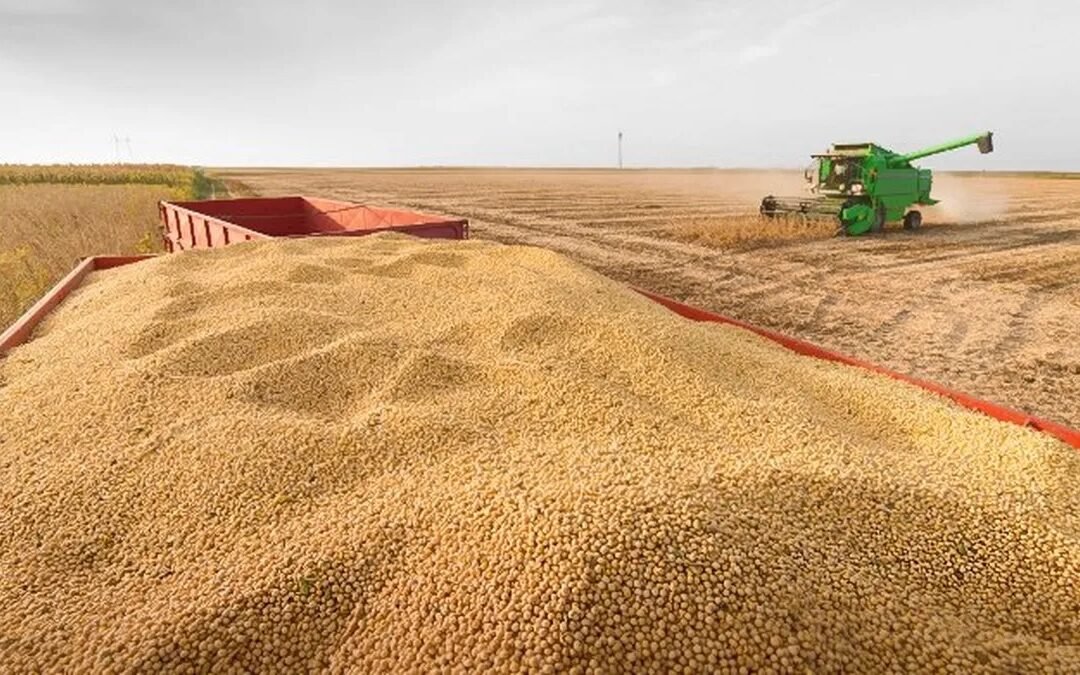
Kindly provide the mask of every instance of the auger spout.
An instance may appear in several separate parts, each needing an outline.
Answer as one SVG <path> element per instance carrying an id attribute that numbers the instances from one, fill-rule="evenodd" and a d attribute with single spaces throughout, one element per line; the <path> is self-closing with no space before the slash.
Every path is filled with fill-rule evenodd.
<path id="1" fill-rule="evenodd" d="M 925 157 L 953 150 L 973 144 L 978 146 L 980 153 L 985 154 L 992 152 L 993 148 L 992 132 L 987 132 L 944 143 L 896 157 L 891 164 L 902 164 Z"/>

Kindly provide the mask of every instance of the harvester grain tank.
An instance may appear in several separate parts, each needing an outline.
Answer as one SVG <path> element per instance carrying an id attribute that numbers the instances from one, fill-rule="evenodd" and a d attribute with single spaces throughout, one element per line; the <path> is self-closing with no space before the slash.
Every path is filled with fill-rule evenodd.
<path id="1" fill-rule="evenodd" d="M 841 234 L 854 235 L 881 231 L 887 222 L 902 220 L 905 229 L 917 229 L 921 223 L 921 213 L 909 207 L 916 205 L 932 205 L 938 202 L 931 197 L 932 171 L 912 166 L 911 161 L 975 144 L 982 154 L 993 152 L 992 132 L 985 132 L 905 154 L 900 154 L 873 143 L 833 144 L 829 152 L 813 155 L 814 161 L 805 173 L 811 195 L 803 197 L 780 197 L 769 195 L 762 200 L 760 212 L 767 217 L 791 214 L 838 218 Z"/>

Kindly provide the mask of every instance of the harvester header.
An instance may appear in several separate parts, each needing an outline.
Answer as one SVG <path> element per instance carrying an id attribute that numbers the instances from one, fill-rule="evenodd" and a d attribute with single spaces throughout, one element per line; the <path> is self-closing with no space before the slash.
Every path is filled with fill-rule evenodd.
<path id="1" fill-rule="evenodd" d="M 759 210 L 767 217 L 789 214 L 838 218 L 841 234 L 852 235 L 882 231 L 886 222 L 902 220 L 906 229 L 917 229 L 921 223 L 920 211 L 908 209 L 914 205 L 931 205 L 938 202 L 930 196 L 932 175 L 930 170 L 912 166 L 911 161 L 975 144 L 983 155 L 993 151 L 992 132 L 983 132 L 906 154 L 899 154 L 874 143 L 833 144 L 828 152 L 812 155 L 814 162 L 806 171 L 810 197 L 764 197 Z"/>

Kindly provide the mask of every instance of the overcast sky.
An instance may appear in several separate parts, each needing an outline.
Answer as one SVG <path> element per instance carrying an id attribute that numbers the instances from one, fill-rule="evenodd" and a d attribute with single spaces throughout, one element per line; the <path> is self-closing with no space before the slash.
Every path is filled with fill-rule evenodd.
<path id="1" fill-rule="evenodd" d="M 1080 170 L 1080 2 L 1069 0 L 688 0 L 502 1 L 310 1 L 0 0 L 0 162 L 114 161 L 120 136 L 120 159 L 207 165 L 612 165 L 616 160 L 616 133 L 623 130 L 627 166 L 800 166 L 833 141 L 873 140 L 906 151 L 987 128 L 996 131 L 997 153 L 983 157 L 971 148 L 926 163 L 943 168 Z"/>

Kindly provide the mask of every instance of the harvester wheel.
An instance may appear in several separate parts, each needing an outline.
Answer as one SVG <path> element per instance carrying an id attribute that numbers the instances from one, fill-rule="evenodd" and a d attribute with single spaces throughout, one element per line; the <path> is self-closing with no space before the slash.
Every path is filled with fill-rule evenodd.
<path id="1" fill-rule="evenodd" d="M 886 220 L 886 212 L 885 205 L 879 203 L 875 210 L 873 222 L 871 226 L 871 231 L 875 233 L 879 233 L 883 231 Z"/>
<path id="2" fill-rule="evenodd" d="M 908 230 L 913 230 L 918 229 L 921 225 L 921 212 L 914 210 L 909 212 L 904 216 L 903 223 L 903 227 Z"/>

